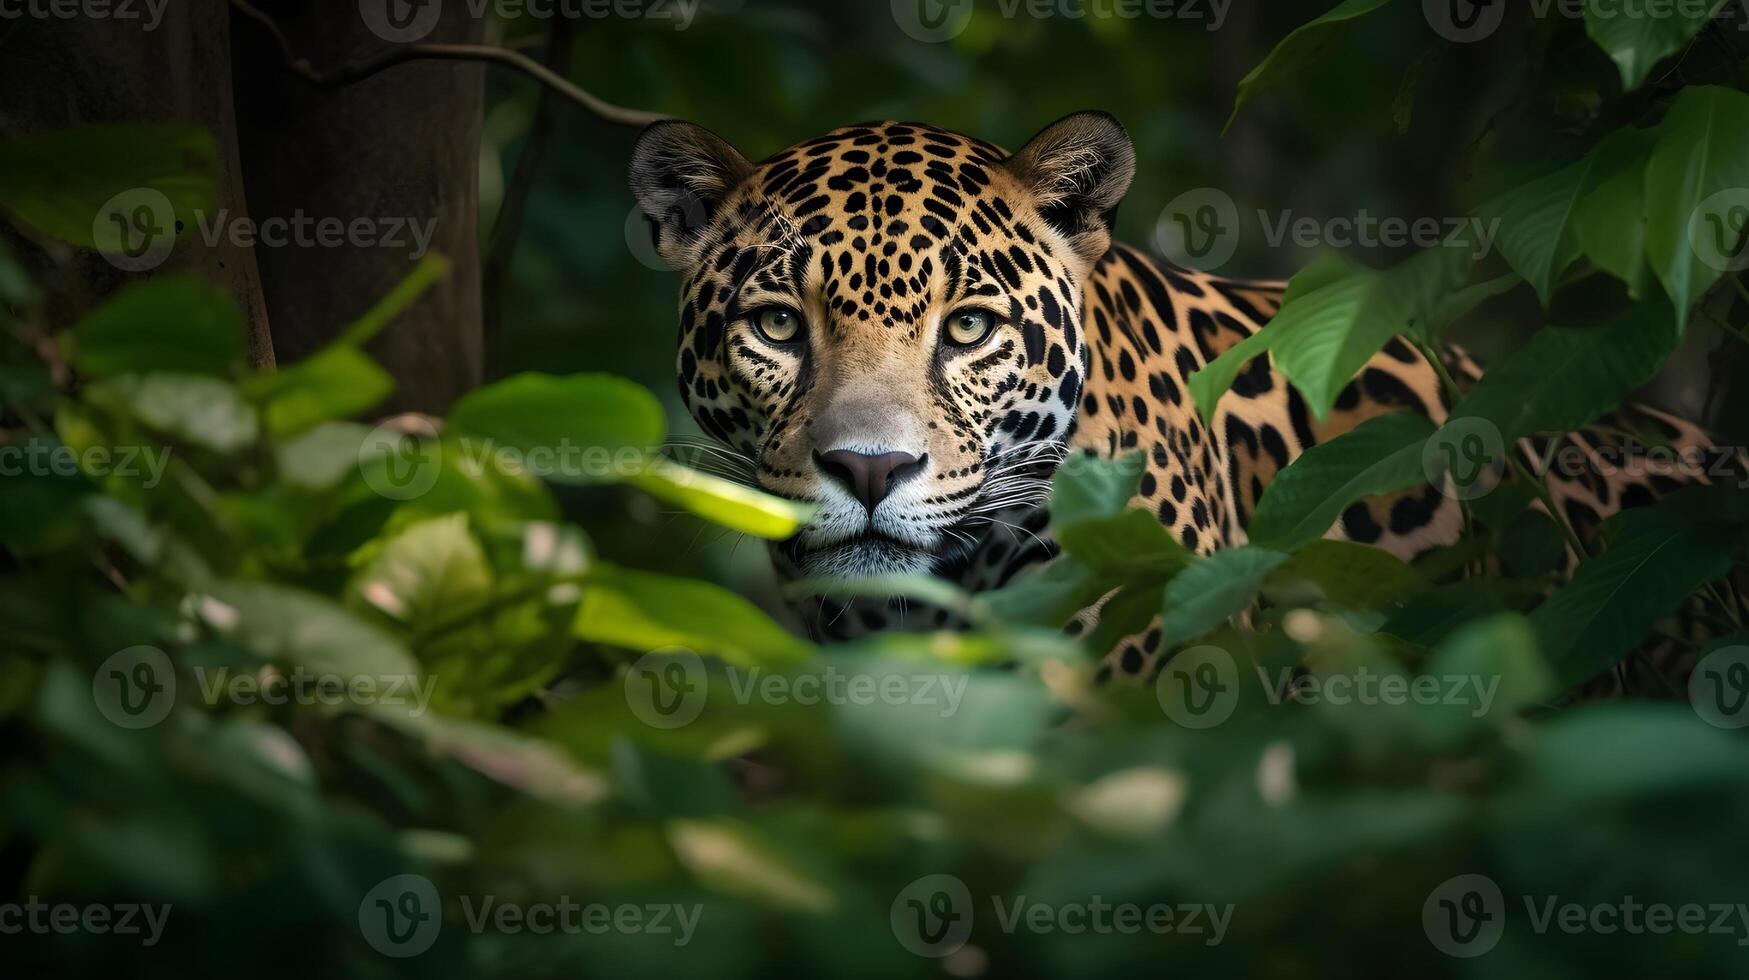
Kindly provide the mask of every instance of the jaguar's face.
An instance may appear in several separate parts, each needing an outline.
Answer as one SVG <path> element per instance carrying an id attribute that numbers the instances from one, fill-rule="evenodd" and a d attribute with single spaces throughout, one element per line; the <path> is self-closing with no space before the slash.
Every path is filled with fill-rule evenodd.
<path id="1" fill-rule="evenodd" d="M 1048 127 L 1012 157 L 981 141 L 918 124 L 878 123 L 840 129 L 752 166 L 718 137 L 687 123 L 660 123 L 645 132 L 633 154 L 632 183 L 666 261 L 683 274 L 678 381 L 688 408 L 707 432 L 750 459 L 762 489 L 819 506 L 814 520 L 779 550 L 804 576 L 928 572 L 972 543 L 999 510 L 1043 494 L 1040 465 L 1055 460 L 1071 427 L 1084 372 L 1080 282 L 1110 243 L 1110 218 L 1134 171 L 1134 153 L 1120 125 L 1104 114 L 1081 113 Z"/>

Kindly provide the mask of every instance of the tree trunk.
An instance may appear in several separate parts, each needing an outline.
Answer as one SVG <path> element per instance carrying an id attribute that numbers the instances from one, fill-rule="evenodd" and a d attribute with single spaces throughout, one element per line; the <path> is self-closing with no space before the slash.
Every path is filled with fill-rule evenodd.
<path id="1" fill-rule="evenodd" d="M 162 21 L 148 30 L 142 21 L 86 17 L 67 19 L 39 17 L 0 22 L 0 122 L 6 136 L 20 136 L 94 123 L 185 122 L 204 126 L 219 142 L 221 172 L 215 191 L 214 209 L 245 219 L 248 215 L 235 136 L 227 0 L 187 0 L 164 7 Z M 123 272 L 92 251 L 73 252 L 70 263 L 79 293 L 97 300 L 136 278 L 168 272 L 191 272 L 228 289 L 247 320 L 251 363 L 271 366 L 274 350 L 254 253 L 223 238 L 211 248 L 196 234 L 183 235 L 164 264 L 148 273 Z"/>
<path id="2" fill-rule="evenodd" d="M 428 248 L 453 260 L 452 272 L 370 344 L 370 351 L 397 380 L 397 392 L 385 410 L 441 412 L 481 379 L 481 316 L 477 198 L 484 68 L 472 64 L 428 61 L 403 64 L 343 87 L 322 90 L 285 69 L 284 53 L 262 25 L 233 13 L 237 138 L 254 218 L 370 220 L 378 236 L 400 233 L 373 246 L 257 248 L 256 258 L 281 360 L 295 360 L 319 348 L 409 273 L 417 261 L 413 229 L 435 227 Z M 357 3 L 346 0 L 286 0 L 257 5 L 280 25 L 293 52 L 321 73 L 380 51 L 389 44 L 366 27 Z M 427 41 L 478 44 L 485 26 L 460 3 L 447 5 Z"/>

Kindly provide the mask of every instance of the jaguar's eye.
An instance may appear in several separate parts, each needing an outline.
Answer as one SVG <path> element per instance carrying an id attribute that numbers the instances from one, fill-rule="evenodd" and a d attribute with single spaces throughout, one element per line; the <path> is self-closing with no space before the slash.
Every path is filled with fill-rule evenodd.
<path id="1" fill-rule="evenodd" d="M 996 324 L 996 317 L 988 311 L 977 309 L 961 309 L 950 314 L 946 321 L 945 327 L 947 339 L 954 345 L 968 347 L 980 344 L 990 336 Z"/>
<path id="2" fill-rule="evenodd" d="M 781 344 L 793 340 L 797 335 L 801 326 L 801 319 L 795 312 L 783 307 L 768 307 L 754 312 L 750 318 L 758 331 L 768 341 Z"/>

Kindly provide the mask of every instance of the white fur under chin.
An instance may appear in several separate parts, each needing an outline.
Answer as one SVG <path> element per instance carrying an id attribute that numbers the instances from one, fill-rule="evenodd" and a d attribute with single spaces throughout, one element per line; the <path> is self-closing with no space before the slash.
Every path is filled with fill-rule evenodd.
<path id="1" fill-rule="evenodd" d="M 844 578 L 884 575 L 927 574 L 933 570 L 935 556 L 927 552 L 879 539 L 858 539 L 803 554 L 798 558 L 799 568 L 805 577 Z"/>

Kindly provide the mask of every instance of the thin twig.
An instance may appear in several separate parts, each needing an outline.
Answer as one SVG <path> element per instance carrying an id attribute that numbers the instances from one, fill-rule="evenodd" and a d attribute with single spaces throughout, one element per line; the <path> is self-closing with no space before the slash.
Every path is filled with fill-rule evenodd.
<path id="1" fill-rule="evenodd" d="M 553 88 L 541 88 L 536 101 L 528 132 L 490 233 L 482 263 L 482 339 L 484 379 L 488 382 L 499 378 L 502 362 L 502 302 L 511 262 L 519 236 L 528 197 L 546 156 L 556 124 L 556 106 Z M 545 58 L 546 66 L 561 77 L 568 72 L 575 25 L 570 18 L 558 18 L 552 26 Z"/>
<path id="2" fill-rule="evenodd" d="M 267 29 L 282 51 L 287 69 L 318 87 L 327 88 L 344 86 L 372 76 L 396 65 L 417 60 L 447 60 L 495 63 L 521 71 L 604 121 L 625 126 L 640 127 L 668 118 L 662 114 L 614 105 L 582 89 L 540 63 L 520 52 L 509 48 L 466 44 L 418 43 L 395 46 L 327 72 L 318 71 L 305 59 L 296 55 L 288 39 L 277 23 L 245 0 L 231 0 L 232 6 Z"/>

